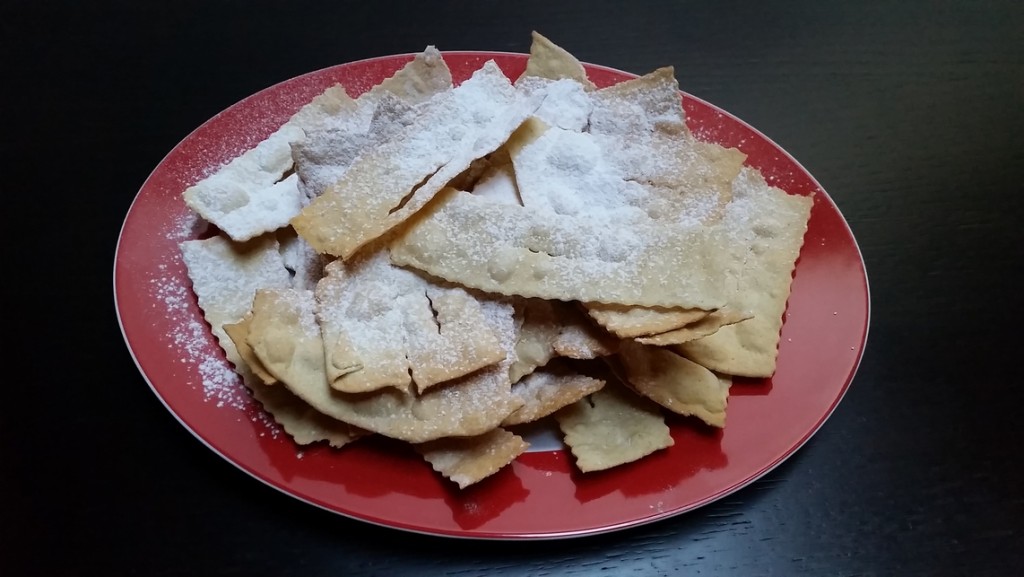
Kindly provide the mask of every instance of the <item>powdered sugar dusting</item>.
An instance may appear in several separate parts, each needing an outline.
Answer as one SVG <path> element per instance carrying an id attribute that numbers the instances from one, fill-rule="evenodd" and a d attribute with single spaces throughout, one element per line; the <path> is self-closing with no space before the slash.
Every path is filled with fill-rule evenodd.
<path id="1" fill-rule="evenodd" d="M 707 228 L 683 229 L 651 221 L 626 228 L 609 228 L 607 224 L 582 216 L 555 215 L 547 211 L 499 203 L 464 192 L 451 191 L 435 204 L 428 217 L 420 220 L 391 245 L 393 261 L 457 283 L 490 292 L 552 299 L 694 308 L 717 308 L 724 303 L 725 264 L 716 258 L 717 237 Z"/>
<path id="2" fill-rule="evenodd" d="M 227 362 L 213 357 L 205 357 L 199 363 L 199 372 L 202 378 L 206 401 L 216 401 L 217 407 L 222 407 L 226 404 L 233 408 L 242 409 L 248 404 L 247 399 L 237 393 L 243 390 L 241 380 Z"/>
<path id="3" fill-rule="evenodd" d="M 183 278 L 170 273 L 170 265 L 162 264 L 157 267 L 163 274 L 149 280 L 154 308 L 163 309 L 157 312 L 168 316 L 172 328 L 164 337 L 170 350 L 175 354 L 185 370 L 184 377 L 187 386 L 201 390 L 205 401 L 215 403 L 217 407 L 227 407 L 238 410 L 248 410 L 251 406 L 251 399 L 240 378 L 231 365 L 217 349 L 208 326 L 195 318 L 195 297 Z M 261 411 L 250 411 L 254 421 L 266 421 Z M 181 263 L 174 263 L 175 269 Z M 175 255 L 176 260 L 181 258 Z"/>
<path id="4" fill-rule="evenodd" d="M 175 218 L 166 234 L 166 238 L 172 241 L 179 242 L 197 237 L 208 227 L 207 223 L 192 211 L 188 211 Z M 159 265 L 162 268 L 166 265 Z"/>
<path id="5" fill-rule="evenodd" d="M 304 131 L 298 126 L 286 124 L 265 140 L 236 158 L 215 173 L 185 191 L 184 196 L 187 205 L 231 236 L 234 240 L 243 241 L 284 226 L 301 208 L 297 176 L 281 179 L 292 167 L 292 162 L 290 145 L 302 137 Z"/>
<path id="6" fill-rule="evenodd" d="M 481 309 L 488 325 L 499 339 L 502 350 L 507 354 L 499 364 L 500 370 L 507 374 L 509 368 L 516 359 L 515 346 L 519 339 L 519 328 L 515 319 L 515 309 L 509 300 L 492 295 L 488 298 L 480 300 Z"/>
<path id="7" fill-rule="evenodd" d="M 663 68 L 642 77 L 621 83 L 593 93 L 594 111 L 590 118 L 591 131 L 597 134 L 615 135 L 621 137 L 631 137 L 644 134 L 682 134 L 686 132 L 684 112 L 677 82 L 670 69 Z"/>
<path id="8" fill-rule="evenodd" d="M 523 94 L 529 97 L 541 97 L 540 107 L 533 114 L 549 125 L 568 130 L 583 131 L 587 128 L 594 105 L 591 97 L 581 83 L 571 79 L 551 80 L 534 77 L 522 77 L 516 83 L 516 88 Z"/>
<path id="9" fill-rule="evenodd" d="M 647 195 L 643 187 L 638 183 L 625 180 L 624 175 L 606 160 L 606 154 L 590 134 L 552 127 L 534 141 L 513 154 L 516 179 L 524 206 L 564 216 L 585 216 L 592 219 L 623 224 L 645 219 L 649 216 L 638 206 Z"/>
<path id="10" fill-rule="evenodd" d="M 392 266 L 388 260 L 386 249 L 378 249 L 347 265 L 338 260 L 327 267 L 328 275 L 317 286 L 317 317 L 322 328 L 324 341 L 328 344 L 328 372 L 336 379 L 351 371 L 343 364 L 333 344 L 344 338 L 348 343 L 346 354 L 366 364 L 391 365 L 398 384 L 408 382 L 408 371 L 404 348 L 404 318 L 409 299 L 416 293 L 423 294 L 423 288 L 415 274 Z M 347 381 L 354 382 L 356 375 Z M 391 381 L 390 377 L 379 377 Z"/>
<path id="11" fill-rule="evenodd" d="M 499 353 L 497 339 L 487 327 L 478 301 L 459 287 L 441 287 L 409 271 L 391 265 L 386 248 L 381 247 L 354 262 L 343 264 L 338 260 L 328 267 L 328 275 L 317 287 L 317 310 L 328 352 L 328 370 L 344 390 L 361 390 L 393 384 L 403 385 L 409 382 L 410 375 L 421 391 L 441 381 L 459 377 L 493 363 Z M 347 375 L 351 359 L 358 359 L 365 370 Z M 333 345 L 339 342 L 345 343 L 341 349 Z"/>
<path id="12" fill-rule="evenodd" d="M 512 165 L 508 164 L 487 169 L 481 176 L 478 182 L 473 186 L 472 193 L 476 196 L 489 199 L 495 202 L 521 206 L 523 204 L 519 194 Z"/>
<path id="13" fill-rule="evenodd" d="M 647 219 L 669 222 L 681 227 L 694 227 L 713 219 L 717 213 L 723 193 L 727 193 L 730 175 L 721 176 L 712 156 L 687 133 L 678 86 L 671 74 L 663 70 L 642 78 L 596 92 L 587 92 L 579 82 L 566 79 L 554 81 L 531 78 L 516 83 L 521 93 L 544 98 L 534 115 L 551 128 L 534 130 L 533 141 L 511 149 L 524 206 L 537 206 L 560 215 L 586 215 L 594 219 L 613 220 L 620 225 Z"/>
<path id="14" fill-rule="evenodd" d="M 168 316 L 173 328 L 165 336 L 168 341 L 168 347 L 178 352 L 178 362 L 185 366 L 188 373 L 185 378 L 188 385 L 194 389 L 201 387 L 205 400 L 218 406 L 242 410 L 250 408 L 251 400 L 239 376 L 229 362 L 220 355 L 212 338 L 209 327 L 195 317 L 195 296 L 185 278 L 170 271 L 180 269 L 182 263 L 180 255 L 175 251 L 169 261 L 157 265 L 160 276 L 150 279 L 154 309 L 161 309 L 156 313 Z M 190 210 L 175 218 L 166 232 L 166 239 L 177 242 L 195 238 L 208 227 L 208 223 Z M 253 411 L 253 420 L 266 420 L 256 415 L 261 411 Z"/>

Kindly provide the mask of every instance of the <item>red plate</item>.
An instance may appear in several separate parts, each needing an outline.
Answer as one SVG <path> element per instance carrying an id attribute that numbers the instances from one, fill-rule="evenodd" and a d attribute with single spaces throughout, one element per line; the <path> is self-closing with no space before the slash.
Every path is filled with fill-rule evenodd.
<path id="1" fill-rule="evenodd" d="M 196 305 L 177 244 L 207 232 L 180 199 L 184 188 L 267 136 L 306 102 L 332 84 L 340 81 L 354 97 L 395 72 L 412 57 L 400 54 L 323 69 L 276 85 L 238 103 L 203 124 L 172 150 L 147 179 L 126 216 L 115 257 L 114 286 L 117 311 L 125 339 L 140 370 L 158 397 L 186 428 L 217 453 L 261 481 L 299 499 L 343 515 L 394 528 L 448 536 L 511 539 L 569 537 L 611 531 L 673 516 L 722 498 L 759 478 L 794 452 L 816 432 L 844 396 L 861 358 L 868 328 L 869 302 L 866 274 L 857 243 L 839 210 L 812 176 L 782 149 L 736 117 L 694 97 L 682 95 L 689 125 L 699 137 L 742 150 L 771 183 L 796 195 L 814 194 L 815 200 L 783 327 L 777 371 L 773 379 L 738 382 L 731 390 L 728 426 L 720 432 L 683 418 L 670 420 L 675 446 L 634 463 L 604 472 L 583 475 L 574 470 L 570 456 L 560 449 L 523 454 L 512 466 L 463 492 L 444 480 L 404 444 L 368 438 L 338 451 L 324 446 L 299 448 L 265 415 L 230 371 Z M 454 51 L 444 55 L 457 83 L 491 58 L 512 78 L 518 77 L 527 62 L 523 54 Z M 635 77 L 622 71 L 588 65 L 589 76 L 600 87 Z"/>

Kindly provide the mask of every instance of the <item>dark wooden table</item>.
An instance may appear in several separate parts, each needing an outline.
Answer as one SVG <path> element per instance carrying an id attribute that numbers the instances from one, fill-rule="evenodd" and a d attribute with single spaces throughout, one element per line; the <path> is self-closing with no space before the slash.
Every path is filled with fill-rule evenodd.
<path id="1" fill-rule="evenodd" d="M 66 3 L 7 2 L 0 10 L 3 47 L 4 221 L 15 225 L 5 239 L 5 366 L 14 367 L 1 416 L 0 574 L 538 575 L 600 574 L 813 575 L 1009 575 L 1024 572 L 1024 381 L 1019 370 L 1024 162 L 1024 12 L 1016 2 L 502 2 L 400 3 L 380 1 L 357 3 Z M 303 72 L 376 55 L 417 51 L 431 43 L 443 49 L 526 51 L 533 28 L 571 49 L 581 59 L 639 73 L 674 64 L 683 89 L 737 114 L 786 148 L 816 176 L 844 212 L 863 250 L 872 289 L 872 323 L 866 354 L 850 392 L 824 428 L 789 461 L 751 486 L 708 507 L 656 524 L 596 537 L 556 542 L 468 542 L 407 534 L 335 516 L 293 500 L 246 476 L 195 440 L 168 413 L 141 379 L 120 334 L 113 306 L 111 272 L 118 229 L 139 186 L 167 151 L 201 122 L 250 93 Z"/>

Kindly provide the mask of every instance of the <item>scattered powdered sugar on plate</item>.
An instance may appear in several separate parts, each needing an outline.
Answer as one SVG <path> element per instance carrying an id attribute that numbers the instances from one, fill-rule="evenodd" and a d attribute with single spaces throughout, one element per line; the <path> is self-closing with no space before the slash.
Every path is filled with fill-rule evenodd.
<path id="1" fill-rule="evenodd" d="M 205 397 L 208 402 L 216 401 L 218 407 L 228 406 L 238 409 L 243 409 L 248 405 L 249 400 L 241 384 L 241 380 L 226 360 L 216 358 L 212 356 L 206 356 L 201 359 L 198 366 L 199 372 L 202 379 Z"/>
<path id="2" fill-rule="evenodd" d="M 173 327 L 165 336 L 169 350 L 179 355 L 178 359 L 189 371 L 185 378 L 188 385 L 194 389 L 201 388 L 206 402 L 215 402 L 217 406 L 245 410 L 251 405 L 251 398 L 230 363 L 221 356 L 213 344 L 213 338 L 206 324 L 194 317 L 194 296 L 184 277 L 174 273 L 171 266 L 162 263 L 158 268 L 162 274 L 150 280 L 154 309 L 161 309 L 155 312 L 166 315 Z M 174 259 L 180 261 L 180 257 L 175 254 Z"/>
<path id="3" fill-rule="evenodd" d="M 209 225 L 206 221 L 190 210 L 186 211 L 175 217 L 165 235 L 168 240 L 178 243 L 185 240 L 197 238 L 206 231 Z M 162 264 L 158 266 L 163 270 L 167 264 Z"/>
<path id="4" fill-rule="evenodd" d="M 173 251 L 164 262 L 157 265 L 155 274 L 149 281 L 153 312 L 167 317 L 172 327 L 163 337 L 170 354 L 174 354 L 185 370 L 184 382 L 188 387 L 202 392 L 204 401 L 215 404 L 219 408 L 229 408 L 244 412 L 255 422 L 263 423 L 273 437 L 277 437 L 278 429 L 270 417 L 254 403 L 241 378 L 217 346 L 208 325 L 198 317 L 194 295 L 186 275 L 180 253 Z M 209 225 L 190 210 L 177 217 L 170 224 L 164 236 L 176 244 L 183 240 L 193 239 Z"/>

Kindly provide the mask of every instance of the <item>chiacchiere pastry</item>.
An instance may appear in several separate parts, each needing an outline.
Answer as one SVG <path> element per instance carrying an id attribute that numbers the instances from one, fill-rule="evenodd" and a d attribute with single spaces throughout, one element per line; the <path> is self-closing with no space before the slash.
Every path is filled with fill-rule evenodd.
<path id="1" fill-rule="evenodd" d="M 558 424 L 581 472 L 619 467 L 674 444 L 663 411 L 691 416 L 713 427 L 725 427 L 731 375 L 770 376 L 774 371 L 783 312 L 813 201 L 769 186 L 740 151 L 701 141 L 690 133 L 672 68 L 599 89 L 573 56 L 536 32 L 524 75 L 512 82 L 493 61 L 485 63 L 457 87 L 440 53 L 430 46 L 389 79 L 354 99 L 338 84 L 312 100 L 272 135 L 184 192 L 185 202 L 221 233 L 180 246 L 194 290 L 218 341 L 254 395 L 299 444 L 325 441 L 337 448 L 372 433 L 409 442 L 438 473 L 463 488 L 501 471 L 529 447 L 516 427 L 549 417 Z"/>

